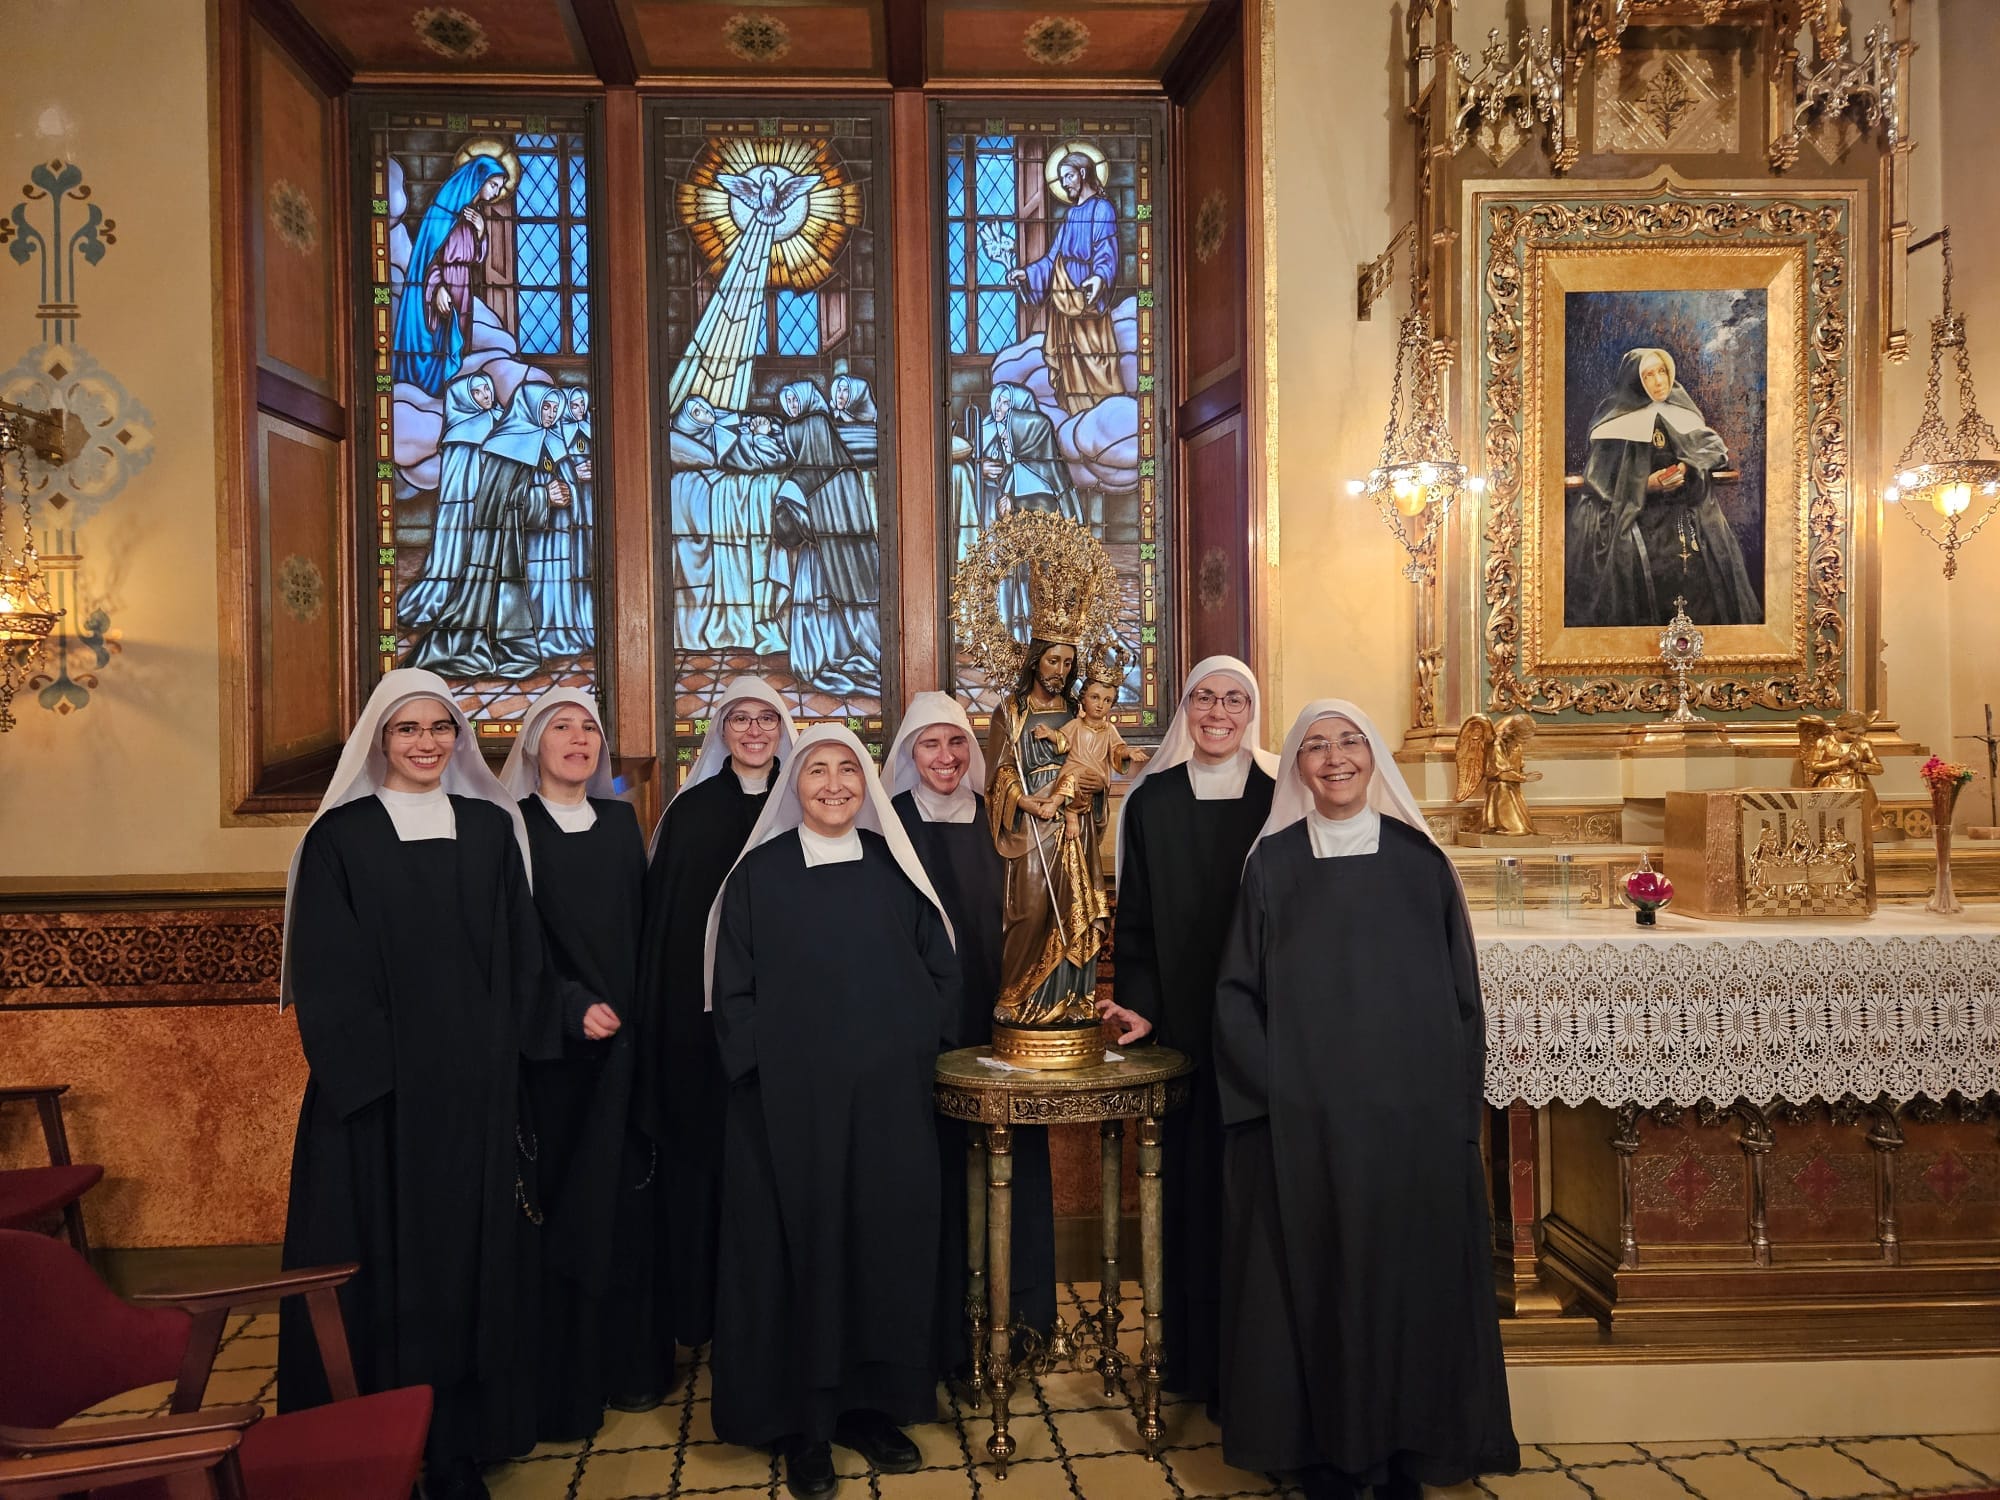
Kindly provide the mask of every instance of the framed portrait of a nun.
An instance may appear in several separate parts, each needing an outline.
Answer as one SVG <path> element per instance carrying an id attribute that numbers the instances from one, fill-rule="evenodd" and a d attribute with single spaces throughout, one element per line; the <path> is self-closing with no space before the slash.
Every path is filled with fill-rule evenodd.
<path id="1" fill-rule="evenodd" d="M 1849 253 L 1853 194 L 1839 190 L 1787 195 L 1696 189 L 1668 173 L 1647 184 L 1580 185 L 1559 197 L 1480 184 L 1467 203 L 1479 311 L 1473 430 L 1481 435 L 1490 490 L 1477 544 L 1485 604 L 1486 705 L 1576 722 L 1659 717 L 1672 704 L 1658 656 L 1661 630 L 1680 608 L 1703 630 L 1707 651 L 1693 688 L 1701 708 L 1775 716 L 1847 698 L 1852 584 L 1850 473 L 1856 307 Z"/>

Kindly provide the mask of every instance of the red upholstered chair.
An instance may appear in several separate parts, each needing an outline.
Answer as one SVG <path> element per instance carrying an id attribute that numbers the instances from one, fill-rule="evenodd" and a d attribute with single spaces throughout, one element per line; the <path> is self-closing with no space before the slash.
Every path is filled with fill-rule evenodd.
<path id="1" fill-rule="evenodd" d="M 71 1248 L 47 1236 L 0 1229 L 0 1325 L 6 1354 L 0 1361 L 0 1498 L 85 1493 L 125 1500 L 159 1500 L 192 1492 L 230 1500 L 409 1500 L 418 1477 L 432 1409 L 431 1389 L 420 1385 L 359 1397 L 336 1295 L 355 1265 L 284 1272 L 270 1281 L 124 1301 L 110 1290 Z M 231 1308 L 290 1295 L 306 1296 L 334 1402 L 267 1419 L 256 1404 L 198 1410 Z M 129 1421 L 58 1425 L 123 1391 L 173 1380 L 170 1415 Z"/>
<path id="2" fill-rule="evenodd" d="M 79 1199 L 104 1176 L 102 1166 L 71 1163 L 59 1100 L 68 1084 L 0 1087 L 0 1104 L 33 1101 L 37 1107 L 51 1164 L 47 1167 L 0 1170 L 0 1229 L 30 1229 L 60 1211 L 71 1243 L 80 1255 L 89 1256 Z"/>

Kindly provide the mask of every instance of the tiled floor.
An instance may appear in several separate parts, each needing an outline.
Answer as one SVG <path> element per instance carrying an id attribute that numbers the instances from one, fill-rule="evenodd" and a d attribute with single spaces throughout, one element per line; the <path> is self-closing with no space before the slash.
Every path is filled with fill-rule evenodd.
<path id="1" fill-rule="evenodd" d="M 1108 1399 L 1096 1375 L 1060 1373 L 1033 1381 L 1013 1397 L 1013 1431 L 1021 1447 L 1002 1485 L 982 1463 L 987 1421 L 950 1402 L 946 1419 L 912 1430 L 926 1465 L 916 1474 L 879 1477 L 847 1449 L 833 1450 L 845 1500 L 1209 1500 L 1213 1497 L 1298 1495 L 1274 1477 L 1231 1469 L 1222 1460 L 1217 1430 L 1198 1405 L 1169 1403 L 1167 1445 L 1157 1465 L 1138 1456 L 1131 1405 L 1138 1388 L 1128 1368 L 1122 1393 Z M 1625 1443 L 1525 1447 L 1522 1472 L 1427 1495 L 1470 1500 L 1841 1500 L 2000 1493 L 2000 1432 L 1940 1437 Z M 623 1500 L 627 1497 L 722 1495 L 785 1500 L 781 1471 L 770 1456 L 718 1443 L 710 1426 L 708 1368 L 697 1358 L 674 1396 L 649 1414 L 609 1413 L 597 1436 L 584 1444 L 550 1445 L 488 1474 L 494 1500 Z M 209 1404 L 275 1400 L 276 1318 L 269 1315 L 232 1320 L 207 1396 Z M 97 1409 L 96 1417 L 145 1415 L 166 1398 L 163 1387 L 130 1393 Z M 1079 1282 L 1068 1287 L 1072 1317 L 1098 1289 Z M 1138 1329 L 1127 1325 L 1119 1336 L 1127 1357 L 1137 1354 Z M 1137 1287 L 1123 1291 L 1128 1316 L 1137 1310 Z"/>

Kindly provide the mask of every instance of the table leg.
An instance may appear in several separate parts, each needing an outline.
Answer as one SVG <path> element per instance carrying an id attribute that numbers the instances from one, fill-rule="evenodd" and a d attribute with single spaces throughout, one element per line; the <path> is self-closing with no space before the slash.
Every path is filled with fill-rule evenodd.
<path id="1" fill-rule="evenodd" d="M 1005 1479 L 1007 1462 L 1018 1446 L 1008 1429 L 1009 1407 L 1014 1387 L 1011 1344 L 1011 1129 L 1006 1123 L 987 1126 L 987 1277 L 990 1332 L 986 1379 L 992 1414 L 992 1430 L 986 1446 L 1000 1479 Z"/>
<path id="2" fill-rule="evenodd" d="M 1102 1254 L 1099 1321 L 1100 1355 L 1097 1365 L 1107 1397 L 1118 1393 L 1123 1364 L 1116 1341 L 1120 1322 L 1120 1274 L 1118 1261 L 1121 1200 L 1123 1121 L 1108 1120 L 1101 1123 L 1101 1216 Z"/>
<path id="3" fill-rule="evenodd" d="M 985 1391 L 987 1312 L 986 1269 L 987 1239 L 987 1153 L 981 1129 L 973 1125 L 967 1129 L 966 1198 L 967 1289 L 965 1303 L 970 1371 L 968 1384 L 976 1401 Z"/>
<path id="4" fill-rule="evenodd" d="M 1138 1151 L 1138 1169 L 1142 1240 L 1142 1284 L 1144 1335 L 1141 1355 L 1143 1402 L 1140 1432 L 1149 1458 L 1156 1458 L 1165 1431 L 1161 1417 L 1161 1387 L 1162 1319 L 1164 1295 L 1163 1240 L 1163 1181 L 1161 1171 L 1161 1122 L 1150 1116 L 1141 1120 Z"/>

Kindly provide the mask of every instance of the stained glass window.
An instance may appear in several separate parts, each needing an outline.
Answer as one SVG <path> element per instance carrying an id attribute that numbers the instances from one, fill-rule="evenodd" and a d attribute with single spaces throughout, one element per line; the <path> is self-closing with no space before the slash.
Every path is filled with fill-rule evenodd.
<path id="1" fill-rule="evenodd" d="M 483 735 L 505 736 L 537 693 L 554 684 L 594 689 L 597 676 L 597 549 L 587 114 L 581 105 L 537 110 L 370 107 L 357 122 L 367 149 L 368 285 L 364 298 L 376 413 L 366 492 L 371 496 L 378 604 L 371 640 L 379 667 L 420 666 L 443 674 Z"/>
<path id="2" fill-rule="evenodd" d="M 1167 389 L 1163 251 L 1155 232 L 1163 189 L 1161 113 L 1151 106 L 1093 105 L 1088 121 L 1060 113 L 1077 108 L 970 102 L 949 107 L 943 121 L 943 180 L 937 246 L 945 297 L 943 367 L 949 464 L 941 529 L 954 569 L 983 530 L 1014 508 L 1051 510 L 1090 527 L 1120 573 L 1133 660 L 1113 719 L 1138 736 L 1164 727 L 1162 684 L 1170 684 L 1167 519 L 1172 512 L 1159 446 Z M 984 720 L 1000 689 L 960 654 L 953 685 Z M 1019 639 L 1027 639 L 1025 589 L 1003 591 L 1002 614 Z"/>
<path id="3" fill-rule="evenodd" d="M 671 603 L 671 733 L 683 772 L 730 677 L 755 672 L 779 690 L 800 722 L 839 720 L 879 743 L 885 696 L 893 697 L 894 592 L 883 588 L 885 555 L 894 523 L 894 474 L 878 464 L 891 370 L 886 236 L 879 235 L 879 159 L 886 150 L 886 113 L 878 104 L 760 105 L 756 116 L 676 101 L 652 113 L 657 177 L 654 303 L 658 310 Z"/>

